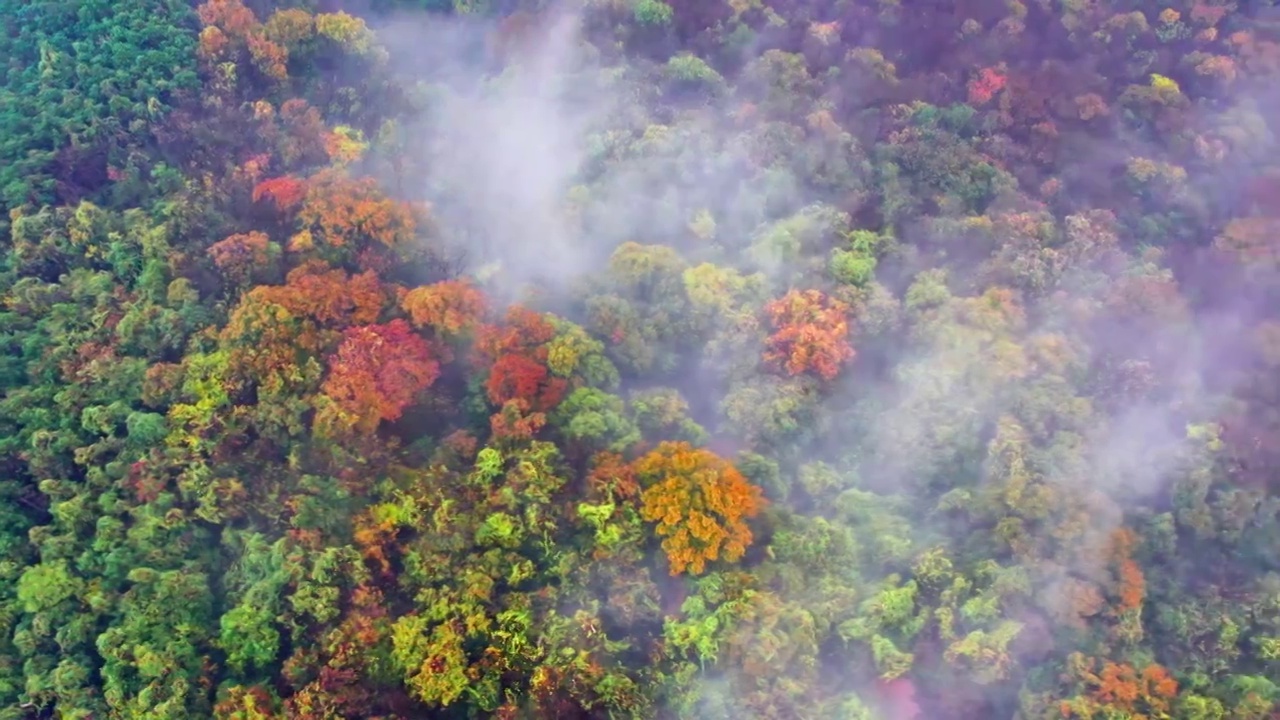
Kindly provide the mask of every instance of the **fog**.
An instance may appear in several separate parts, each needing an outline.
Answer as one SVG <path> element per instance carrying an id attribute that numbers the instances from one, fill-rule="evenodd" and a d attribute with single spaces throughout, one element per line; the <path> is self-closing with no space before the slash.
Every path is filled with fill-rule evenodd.
<path id="1" fill-rule="evenodd" d="M 954 487 L 973 487 L 967 519 L 913 527 L 917 549 L 937 541 L 956 552 L 970 543 L 969 533 L 990 533 L 991 505 L 1027 501 L 1027 493 L 1045 491 L 1050 506 L 1024 509 L 1028 549 L 1009 561 L 1035 573 L 1031 617 L 1070 615 L 1067 582 L 1105 582 L 1115 534 L 1138 508 L 1165 510 L 1174 487 L 1199 459 L 1188 428 L 1215 420 L 1243 370 L 1239 338 L 1258 313 L 1254 301 L 1217 290 L 1217 310 L 1210 316 L 1153 306 L 1131 324 L 1113 316 L 1119 302 L 1107 284 L 1138 276 L 1138 283 L 1199 288 L 1216 282 L 1184 266 L 1176 278 L 1114 249 L 1134 245 L 1125 228 L 1097 230 L 1107 237 L 1080 240 L 1064 216 L 1105 202 L 1107 187 L 1090 179 L 1122 171 L 1133 157 L 1161 160 L 1163 149 L 1135 133 L 1118 131 L 1070 137 L 1052 172 L 1066 187 L 1051 199 L 995 197 L 991 208 L 1054 210 L 1054 240 L 1039 258 L 1047 282 L 1032 284 L 1032 260 L 1016 256 L 994 271 L 984 252 L 949 246 L 943 261 L 972 275 L 950 273 L 939 301 L 913 308 L 895 300 L 882 308 L 891 327 L 912 327 L 905 340 L 880 346 L 881 369 L 860 368 L 823 393 L 789 446 L 777 447 L 785 486 L 793 486 L 802 465 L 824 461 L 848 469 L 845 487 L 936 504 Z M 795 286 L 831 286 L 824 269 L 809 262 L 857 228 L 873 176 L 857 137 L 874 136 L 874 127 L 828 127 L 813 113 L 807 131 L 780 125 L 744 134 L 744 116 L 802 96 L 804 82 L 790 75 L 792 99 L 775 97 L 761 68 L 786 61 L 767 55 L 727 81 L 713 71 L 696 82 L 679 81 L 679 69 L 639 60 L 613 67 L 584 38 L 582 16 L 563 8 L 544 17 L 498 29 L 482 22 L 399 16 L 381 29 L 404 76 L 423 84 L 425 112 L 415 125 L 419 191 L 437 208 L 443 243 L 466 254 L 468 269 L 508 300 L 531 283 L 550 296 L 573 297 L 584 278 L 600 275 L 612 250 L 625 241 L 671 245 L 693 265 L 704 260 L 764 275 L 775 295 Z M 745 439 L 724 415 L 724 393 L 738 391 L 757 410 L 798 382 L 731 379 L 733 363 L 707 356 L 692 376 L 672 380 L 697 408 L 716 409 L 699 417 L 718 438 Z M 728 671 L 706 676 L 697 717 L 719 717 L 739 686 Z M 940 254 L 884 260 L 885 278 L 899 272 L 901 297 Z M 1194 193 L 1237 181 L 1229 163 L 1189 176 Z M 862 675 L 837 675 L 828 678 L 872 702 L 886 691 Z M 977 297 L 992 276 L 1015 285 L 1002 310 Z M 1114 387 L 1079 387 L 1084 372 L 1117 364 Z M 830 176 L 826 188 L 795 181 L 804 173 Z M 1171 201 L 1202 214 L 1205 206 L 1190 195 Z M 915 717 L 915 703 L 907 710 L 884 710 L 886 718 Z M 872 329 L 858 328 L 854 340 L 878 342 Z M 1198 118 L 1207 127 L 1221 122 L 1216 110 Z"/>

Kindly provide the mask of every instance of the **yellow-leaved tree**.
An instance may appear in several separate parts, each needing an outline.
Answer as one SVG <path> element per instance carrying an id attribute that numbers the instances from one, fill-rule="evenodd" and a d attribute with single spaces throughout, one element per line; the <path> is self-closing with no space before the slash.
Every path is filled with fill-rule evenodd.
<path id="1" fill-rule="evenodd" d="M 660 537 L 674 576 L 686 571 L 699 575 L 705 570 L 706 562 L 721 559 L 732 562 L 741 558 L 753 537 L 745 520 L 758 514 L 764 502 L 759 488 L 753 485 L 728 461 L 708 450 L 697 448 L 685 442 L 664 442 L 634 462 L 634 472 L 643 485 L 641 515 L 647 521 L 656 523 L 655 533 Z"/>

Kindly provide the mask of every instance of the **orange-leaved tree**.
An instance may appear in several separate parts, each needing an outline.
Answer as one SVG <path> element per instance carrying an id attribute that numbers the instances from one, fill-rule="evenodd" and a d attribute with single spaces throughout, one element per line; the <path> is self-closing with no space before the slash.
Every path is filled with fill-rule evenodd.
<path id="1" fill-rule="evenodd" d="M 288 53 L 286 48 L 268 39 L 258 18 L 241 0 L 209 0 L 197 7 L 197 14 L 203 25 L 199 38 L 198 56 L 211 65 L 234 59 L 243 50 L 247 50 L 253 66 L 265 76 L 276 81 L 285 81 L 288 77 L 287 71 Z"/>
<path id="2" fill-rule="evenodd" d="M 1113 532 L 1111 539 L 1110 558 L 1116 577 L 1115 591 L 1118 601 L 1115 611 L 1121 613 L 1139 609 L 1145 597 L 1145 578 L 1140 566 L 1131 556 L 1138 539 L 1137 534 L 1131 529 L 1122 527 Z"/>
<path id="3" fill-rule="evenodd" d="M 620 454 L 608 451 L 602 451 L 591 457 L 587 480 L 588 493 L 592 500 L 614 499 L 629 500 L 639 494 L 639 487 L 635 475 L 635 468 L 626 462 Z"/>
<path id="4" fill-rule="evenodd" d="M 641 496 L 641 515 L 647 521 L 654 522 L 674 576 L 687 570 L 693 574 L 703 573 L 707 562 L 721 559 L 732 562 L 741 558 L 753 537 L 745 520 L 758 514 L 764 502 L 760 489 L 752 484 L 728 461 L 708 450 L 697 448 L 685 442 L 664 442 L 634 462 L 635 474 L 646 487 Z"/>
<path id="5" fill-rule="evenodd" d="M 376 321 L 386 299 L 386 294 L 376 274 L 371 272 L 349 275 L 343 270 L 331 268 L 322 262 L 310 261 L 290 271 L 283 286 L 260 286 L 249 293 L 258 301 L 276 303 L 297 314 L 306 316 L 325 326 L 343 328 L 351 325 L 368 324 Z"/>
<path id="6" fill-rule="evenodd" d="M 252 191 L 252 200 L 257 203 L 269 199 L 278 210 L 284 213 L 289 213 L 298 207 L 305 197 L 307 190 L 306 181 L 290 175 L 262 180 L 255 185 Z"/>
<path id="7" fill-rule="evenodd" d="M 380 191 L 375 180 L 367 177 L 354 179 L 334 170 L 324 170 L 308 179 L 305 202 L 299 213 L 299 221 L 306 241 L 295 238 L 295 246 L 304 249 L 307 242 L 322 242 L 330 246 L 339 247 L 364 241 L 378 243 L 389 248 L 398 245 L 413 237 L 418 219 L 412 205 L 389 198 Z"/>
<path id="8" fill-rule="evenodd" d="M 1096 673 L 1097 661 L 1077 652 L 1068 657 L 1068 670 L 1081 692 L 1074 697 L 1058 702 L 1062 718 L 1133 717 L 1167 717 L 1172 703 L 1178 693 L 1178 684 L 1165 668 L 1153 663 L 1139 671 L 1131 665 L 1106 661 Z"/>
<path id="9" fill-rule="evenodd" d="M 354 327 L 345 331 L 342 342 L 330 360 L 329 374 L 322 388 L 325 396 L 334 402 L 322 408 L 316 422 L 326 424 L 331 430 L 348 429 L 364 434 L 372 433 L 381 421 L 395 421 L 421 391 L 429 387 L 438 378 L 440 368 L 427 342 L 413 331 L 407 322 L 397 319 L 385 324 Z"/>
<path id="10" fill-rule="evenodd" d="M 212 59 L 222 59 L 220 53 L 232 43 L 245 43 L 250 35 L 260 29 L 260 23 L 255 13 L 240 0 L 208 0 L 197 7 L 197 14 L 203 27 L 200 37 L 200 52 L 202 56 Z"/>
<path id="11" fill-rule="evenodd" d="M 432 329 L 440 337 L 450 339 L 469 332 L 482 321 L 487 309 L 487 302 L 482 292 L 465 279 L 443 281 L 410 290 L 401 297 L 400 304 L 416 327 Z"/>
<path id="12" fill-rule="evenodd" d="M 820 290 L 792 290 L 782 297 L 766 304 L 765 311 L 775 332 L 767 339 L 764 357 L 766 363 L 791 375 L 813 372 L 825 380 L 832 380 L 838 373 L 841 365 L 854 358 L 855 352 L 848 339 L 849 333 L 848 306 L 840 300 L 826 296 Z"/>
<path id="13" fill-rule="evenodd" d="M 506 443 L 518 445 L 532 441 L 546 424 L 546 413 L 531 411 L 529 401 L 520 398 L 507 401 L 490 419 L 491 442 L 496 447 L 504 447 Z"/>

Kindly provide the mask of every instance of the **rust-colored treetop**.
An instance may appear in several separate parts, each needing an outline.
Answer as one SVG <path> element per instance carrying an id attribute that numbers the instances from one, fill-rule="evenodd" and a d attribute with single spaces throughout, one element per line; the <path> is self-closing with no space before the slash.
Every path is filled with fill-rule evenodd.
<path id="1" fill-rule="evenodd" d="M 350 328 L 344 332 L 343 340 L 329 362 L 329 374 L 323 386 L 323 392 L 341 409 L 345 422 L 355 431 L 371 433 L 380 422 L 396 420 L 419 393 L 436 381 L 440 369 L 427 342 L 413 331 L 407 322 L 397 319 L 383 325 L 369 325 Z"/>
<path id="2" fill-rule="evenodd" d="M 1130 718 L 1167 718 L 1179 691 L 1178 683 L 1162 665 L 1150 664 L 1140 670 L 1129 664 L 1110 661 L 1101 661 L 1101 669 L 1094 673 L 1100 662 L 1094 658 L 1087 658 L 1080 653 L 1073 653 L 1068 659 L 1068 666 L 1074 679 L 1082 684 L 1084 692 L 1074 697 L 1060 702 L 1058 710 L 1063 718 L 1125 717 Z"/>
<path id="3" fill-rule="evenodd" d="M 489 375 L 485 385 L 489 401 L 500 407 L 512 400 L 526 401 L 532 410 L 540 412 L 551 409 L 562 399 L 568 387 L 567 380 L 552 376 L 548 365 L 549 351 L 548 344 L 556 334 L 554 326 L 541 314 L 520 306 L 513 306 L 508 310 L 503 322 L 498 325 L 485 325 L 479 328 L 476 341 L 476 355 L 480 363 L 489 365 Z"/>
<path id="4" fill-rule="evenodd" d="M 793 290 L 766 305 L 765 312 L 774 331 L 767 341 L 764 359 L 768 365 L 789 375 L 797 375 L 811 372 L 826 380 L 834 379 L 843 364 L 853 359 L 855 352 L 849 341 L 849 307 L 841 301 L 827 296 L 818 290 Z"/>
<path id="5" fill-rule="evenodd" d="M 1124 612 L 1139 609 L 1145 597 L 1145 578 L 1139 565 L 1132 557 L 1133 550 L 1138 540 L 1136 533 L 1128 528 L 1118 528 L 1111 536 L 1110 555 L 1116 577 L 1117 612 Z"/>
<path id="6" fill-rule="evenodd" d="M 280 212 L 291 212 L 301 204 L 306 195 L 307 189 L 305 181 L 293 176 L 282 176 L 262 180 L 255 185 L 252 191 L 252 198 L 254 202 L 271 201 Z"/>
<path id="7" fill-rule="evenodd" d="M 235 234 L 211 245 L 208 252 L 216 267 L 230 279 L 239 282 L 247 281 L 255 269 L 266 267 L 270 260 L 270 241 L 265 233 L 255 231 L 242 234 Z"/>
<path id="8" fill-rule="evenodd" d="M 308 179 L 305 200 L 297 216 L 303 233 L 308 233 L 313 241 L 321 241 L 331 246 L 339 247 L 360 241 L 372 242 L 391 247 L 405 242 L 414 235 L 418 219 L 411 205 L 386 197 L 372 178 L 352 178 L 337 170 L 324 170 Z"/>
<path id="9" fill-rule="evenodd" d="M 322 262 L 311 261 L 290 271 L 283 286 L 260 286 L 251 291 L 249 299 L 281 305 L 296 314 L 308 317 L 325 326 L 340 328 L 350 325 L 367 324 L 376 321 L 386 300 L 386 295 L 377 276 L 372 272 L 350 275 L 342 270 L 330 268 Z"/>
<path id="10" fill-rule="evenodd" d="M 687 571 L 693 574 L 704 573 L 708 561 L 724 560 L 732 563 L 741 558 L 753 537 L 745 520 L 757 515 L 764 503 L 760 489 L 749 482 L 731 463 L 708 450 L 696 448 L 685 442 L 663 442 L 634 463 L 634 472 L 647 487 L 642 494 L 641 516 L 646 520 L 657 523 L 656 529 L 674 575 Z"/>

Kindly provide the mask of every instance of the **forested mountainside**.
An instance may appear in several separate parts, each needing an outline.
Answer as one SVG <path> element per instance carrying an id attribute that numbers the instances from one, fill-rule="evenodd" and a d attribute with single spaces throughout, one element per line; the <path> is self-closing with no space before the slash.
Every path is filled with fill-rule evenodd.
<path id="1" fill-rule="evenodd" d="M 654 718 L 808 720 L 1276 720 L 1280 711 L 1280 10 L 1261 0 L 689 0 L 276 2 L 271 0 L 0 0 L 0 719 Z"/>

